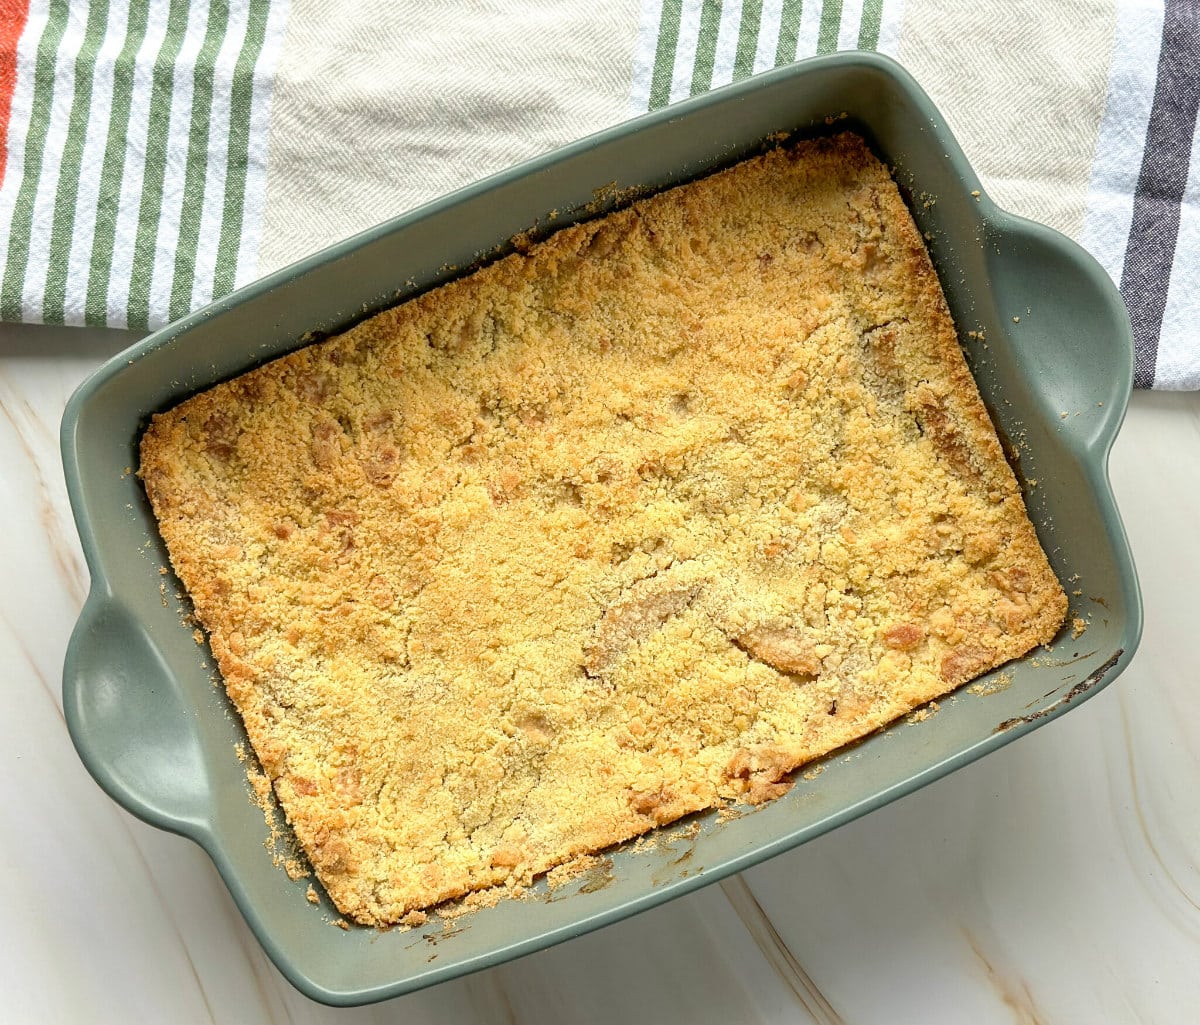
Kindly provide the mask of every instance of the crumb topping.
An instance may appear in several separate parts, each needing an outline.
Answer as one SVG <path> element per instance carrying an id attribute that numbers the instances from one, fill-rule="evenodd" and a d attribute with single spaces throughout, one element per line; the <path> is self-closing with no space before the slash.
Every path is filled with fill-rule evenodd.
<path id="1" fill-rule="evenodd" d="M 786 793 L 794 769 L 1055 636 L 1067 602 L 1044 556 L 962 355 L 935 273 L 895 184 L 857 137 L 845 135 L 788 146 L 582 225 L 193 398 L 154 419 L 142 440 L 140 476 L 255 750 L 307 855 L 339 912 L 363 924 L 418 924 L 431 904 L 504 883 L 517 890 L 537 874 L 728 799 L 756 803 Z"/>

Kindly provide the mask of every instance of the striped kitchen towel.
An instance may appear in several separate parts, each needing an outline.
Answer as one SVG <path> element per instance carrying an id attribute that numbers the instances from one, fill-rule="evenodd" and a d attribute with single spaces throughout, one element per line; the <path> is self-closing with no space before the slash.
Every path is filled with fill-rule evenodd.
<path id="1" fill-rule="evenodd" d="M 1136 327 L 1138 386 L 1200 389 L 1200 147 L 1195 146 L 1200 79 L 1200 5 L 1194 0 L 899 0 L 567 0 L 544 4 L 303 0 L 0 0 L 0 320 L 155 328 L 303 255 L 481 176 L 623 119 L 806 56 L 853 48 L 877 49 L 901 60 L 942 109 L 992 196 L 1003 206 L 1052 225 L 1084 243 L 1119 284 Z"/>

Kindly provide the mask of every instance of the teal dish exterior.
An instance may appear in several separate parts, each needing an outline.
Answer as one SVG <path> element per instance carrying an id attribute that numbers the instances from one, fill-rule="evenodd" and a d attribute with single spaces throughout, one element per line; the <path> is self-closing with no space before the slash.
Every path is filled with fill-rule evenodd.
<path id="1" fill-rule="evenodd" d="M 303 260 L 157 332 L 100 368 L 70 399 L 60 434 L 68 488 L 93 585 L 66 652 L 63 688 L 68 728 L 85 766 L 114 800 L 150 824 L 191 838 L 209 853 L 252 930 L 281 972 L 308 997 L 337 1006 L 379 1001 L 508 960 L 628 917 L 781 853 L 937 779 L 1073 709 L 1123 671 L 1140 640 L 1142 609 L 1133 563 L 1107 476 L 1108 453 L 1127 409 L 1133 370 L 1131 329 L 1117 290 L 1095 261 L 1063 235 L 998 209 L 986 195 L 938 111 L 903 68 L 878 54 L 847 53 L 797 63 L 630 121 L 486 179 Z M 136 475 L 138 441 L 149 416 L 194 393 L 449 279 L 486 256 L 504 252 L 531 225 L 554 228 L 603 212 L 622 197 L 682 183 L 756 152 L 777 132 L 817 133 L 858 130 L 893 170 L 932 253 L 972 369 L 1014 464 L 1044 546 L 1088 628 L 1077 640 L 1067 627 L 1052 646 L 1004 667 L 1005 686 L 959 690 L 920 728 L 892 727 L 823 760 L 824 771 L 780 799 L 721 823 L 713 812 L 661 830 L 662 842 L 641 851 L 628 844 L 610 853 L 611 865 L 549 892 L 540 881 L 526 897 L 411 930 L 335 929 L 327 897 L 318 909 L 304 899 L 309 880 L 292 881 L 263 850 L 268 831 L 234 750 L 246 736 L 216 677 L 210 654 L 194 642 L 178 580 L 159 571 L 170 564 Z"/>

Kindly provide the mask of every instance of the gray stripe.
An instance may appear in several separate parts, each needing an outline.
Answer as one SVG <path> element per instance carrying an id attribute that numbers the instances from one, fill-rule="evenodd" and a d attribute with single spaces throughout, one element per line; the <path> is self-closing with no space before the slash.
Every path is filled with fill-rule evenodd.
<path id="1" fill-rule="evenodd" d="M 1180 224 L 1181 203 L 1188 177 L 1192 142 L 1200 99 L 1200 9 L 1193 0 L 1166 0 L 1154 97 L 1145 142 L 1120 287 L 1132 321 L 1135 340 L 1135 387 L 1152 388 L 1156 372 L 1157 351 Z"/>

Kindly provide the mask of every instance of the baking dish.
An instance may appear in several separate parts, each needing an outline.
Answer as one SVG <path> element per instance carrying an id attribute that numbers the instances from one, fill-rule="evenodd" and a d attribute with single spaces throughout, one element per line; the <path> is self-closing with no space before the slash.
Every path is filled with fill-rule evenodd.
<path id="1" fill-rule="evenodd" d="M 332 1004 L 354 1004 L 383 999 L 512 958 L 628 916 L 770 857 L 930 782 L 1074 707 L 1125 668 L 1141 634 L 1141 605 L 1131 558 L 1106 476 L 1107 455 L 1128 401 L 1132 379 L 1132 334 L 1119 295 L 1096 263 L 1062 235 L 1000 211 L 987 199 L 937 111 L 897 64 L 874 54 L 851 53 L 803 62 L 629 122 L 481 182 L 296 264 L 156 333 L 101 368 L 71 398 L 62 423 L 63 465 L 93 587 L 67 649 L 63 696 L 70 733 L 88 769 L 113 798 L 149 823 L 191 837 L 209 853 L 251 927 L 280 970 L 306 995 Z M 214 675 L 211 656 L 195 642 L 178 580 L 159 571 L 169 563 L 136 475 L 138 439 L 149 415 L 195 392 L 446 280 L 534 226 L 544 230 L 603 212 L 624 198 L 688 180 L 747 156 L 780 132 L 810 132 L 858 130 L 892 168 L 930 247 L 973 370 L 1022 482 L 1030 512 L 1083 631 L 1064 630 L 1049 651 L 1038 651 L 943 701 L 938 712 L 914 729 L 901 723 L 823 761 L 821 774 L 801 779 L 787 796 L 732 818 L 708 813 L 659 831 L 655 841 L 616 849 L 594 870 L 550 892 L 543 880 L 525 897 L 411 930 L 334 929 L 327 900 L 316 908 L 304 898 L 310 879 L 291 879 L 263 848 L 269 826 L 249 798 L 245 767 L 234 752 L 246 737 Z"/>

